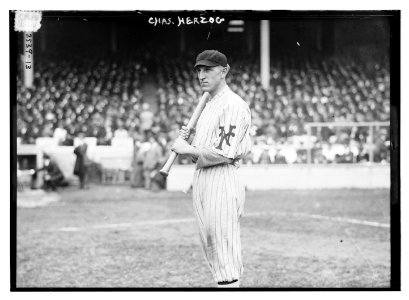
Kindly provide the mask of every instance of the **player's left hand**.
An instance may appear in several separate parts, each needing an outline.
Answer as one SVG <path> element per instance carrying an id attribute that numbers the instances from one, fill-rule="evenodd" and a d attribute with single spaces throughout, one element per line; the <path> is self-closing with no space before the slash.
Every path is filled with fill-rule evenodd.
<path id="1" fill-rule="evenodd" d="M 171 150 L 179 154 L 187 154 L 191 152 L 189 151 L 191 147 L 187 141 L 181 138 L 177 138 L 175 142 L 171 148 Z"/>

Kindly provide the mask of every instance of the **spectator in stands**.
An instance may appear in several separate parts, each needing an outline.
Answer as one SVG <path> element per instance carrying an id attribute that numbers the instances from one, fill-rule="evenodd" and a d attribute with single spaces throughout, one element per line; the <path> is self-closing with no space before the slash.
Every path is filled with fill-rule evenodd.
<path id="1" fill-rule="evenodd" d="M 270 147 L 266 145 L 264 145 L 262 149 L 262 151 L 260 157 L 259 163 L 262 164 L 270 164 L 272 162 L 269 151 Z"/>
<path id="2" fill-rule="evenodd" d="M 67 136 L 67 131 L 64 127 L 63 125 L 63 121 L 61 120 L 59 120 L 55 129 L 54 130 L 53 138 L 57 140 L 58 141 L 58 145 L 63 145 Z"/>
<path id="3" fill-rule="evenodd" d="M 131 186 L 134 188 L 144 187 L 144 179 L 143 170 L 144 154 L 141 150 L 142 140 L 141 136 L 138 132 L 134 132 L 133 135 L 133 142 L 134 146 L 133 151 L 133 155 L 131 169 Z"/>
<path id="4" fill-rule="evenodd" d="M 154 178 L 156 174 L 159 170 L 161 166 L 163 159 L 163 151 L 157 140 L 157 136 L 151 135 L 148 140 L 149 144 L 149 149 L 145 152 L 143 164 L 144 181 L 145 185 L 145 189 L 151 189 L 152 178 Z"/>
<path id="5" fill-rule="evenodd" d="M 74 149 L 74 154 L 77 156 L 74 168 L 74 175 L 78 175 L 80 182 L 80 189 L 88 189 L 89 187 L 88 183 L 89 183 L 88 173 L 88 169 L 91 163 L 91 162 L 88 157 L 87 152 L 87 145 L 85 142 L 83 133 L 79 133 L 79 137 L 81 141 L 81 144 Z"/>
<path id="6" fill-rule="evenodd" d="M 117 128 L 114 133 L 114 137 L 117 138 L 128 138 L 129 136 L 128 131 L 124 128 L 123 123 L 121 120 L 118 120 L 117 123 Z"/>
<path id="7" fill-rule="evenodd" d="M 153 125 L 154 114 L 153 113 L 150 109 L 150 105 L 148 103 L 144 103 L 142 106 L 142 111 L 140 114 L 141 123 L 140 127 L 141 131 L 145 136 L 146 137 L 148 137 Z"/>

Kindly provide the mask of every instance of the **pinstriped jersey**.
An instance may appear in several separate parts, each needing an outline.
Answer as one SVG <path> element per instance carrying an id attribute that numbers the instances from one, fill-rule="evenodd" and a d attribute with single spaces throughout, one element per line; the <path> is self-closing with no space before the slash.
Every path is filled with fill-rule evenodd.
<path id="1" fill-rule="evenodd" d="M 225 157 L 237 160 L 245 156 L 251 150 L 251 142 L 249 132 L 251 121 L 251 113 L 248 104 L 240 97 L 236 94 L 226 85 L 218 94 L 208 101 L 198 121 L 196 128 L 196 133 L 192 145 L 196 147 L 208 147 L 214 152 L 219 154 Z"/>

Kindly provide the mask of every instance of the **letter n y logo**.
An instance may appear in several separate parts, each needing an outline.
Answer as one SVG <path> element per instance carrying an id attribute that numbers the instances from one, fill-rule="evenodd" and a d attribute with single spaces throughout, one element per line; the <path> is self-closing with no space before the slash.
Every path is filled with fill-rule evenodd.
<path id="1" fill-rule="evenodd" d="M 234 137 L 235 135 L 236 134 L 232 131 L 237 127 L 235 126 L 230 125 L 229 130 L 226 134 L 225 129 L 225 127 L 219 127 L 220 131 L 219 138 L 220 136 L 220 142 L 216 149 L 222 150 L 222 145 L 225 140 L 228 146 L 230 146 L 230 137 Z"/>

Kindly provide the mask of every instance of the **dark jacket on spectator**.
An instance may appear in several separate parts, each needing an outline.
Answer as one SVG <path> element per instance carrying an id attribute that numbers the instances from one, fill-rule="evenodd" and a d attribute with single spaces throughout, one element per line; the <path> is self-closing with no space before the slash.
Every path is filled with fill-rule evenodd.
<path id="1" fill-rule="evenodd" d="M 80 176 L 84 175 L 84 174 L 86 170 L 85 168 L 89 166 L 90 162 L 86 153 L 87 151 L 87 144 L 83 143 L 85 144 L 78 146 L 74 149 L 74 154 L 77 156 L 74 168 L 74 175 Z"/>

